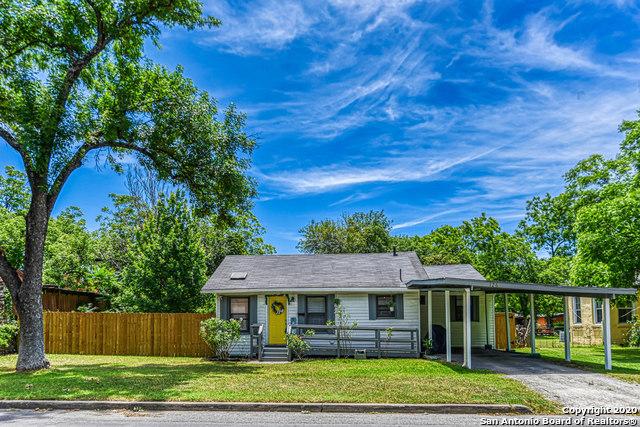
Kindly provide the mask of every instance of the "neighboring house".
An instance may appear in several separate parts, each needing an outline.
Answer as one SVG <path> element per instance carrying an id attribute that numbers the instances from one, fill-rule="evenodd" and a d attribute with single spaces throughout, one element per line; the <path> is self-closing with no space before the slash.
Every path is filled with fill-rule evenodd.
<path id="1" fill-rule="evenodd" d="M 544 316 L 540 315 L 537 316 L 536 327 L 538 334 L 547 335 L 551 335 L 555 333 L 556 325 L 562 325 L 564 321 L 564 317 L 562 313 L 558 313 L 551 317 Z"/>
<path id="2" fill-rule="evenodd" d="M 42 285 L 42 302 L 44 311 L 58 311 L 65 312 L 76 311 L 79 307 L 91 305 L 97 311 L 101 311 L 106 309 L 108 305 L 105 295 L 96 292 L 68 289 L 53 285 Z M 5 285 L 0 278 L 0 296 L 4 291 Z M 24 275 L 22 271 L 18 270 L 18 275 L 21 281 Z M 13 312 L 16 313 L 14 306 Z"/>
<path id="3" fill-rule="evenodd" d="M 44 311 L 57 311 L 64 312 L 77 311 L 80 306 L 88 307 L 91 306 L 94 311 L 102 311 L 106 309 L 108 304 L 106 296 L 96 292 L 67 289 L 52 285 L 44 285 L 42 294 Z"/>
<path id="4" fill-rule="evenodd" d="M 415 252 L 398 253 L 354 254 L 227 256 L 204 286 L 202 292 L 217 294 L 217 317 L 240 320 L 243 334 L 240 344 L 232 350 L 235 355 L 255 357 L 284 354 L 277 348 L 285 346 L 287 330 L 304 336 L 311 329 L 316 334 L 304 338 L 312 345 L 311 354 L 340 355 L 343 350 L 351 354 L 366 348 L 367 356 L 418 356 L 425 337 L 430 337 L 441 350 L 445 349 L 449 361 L 452 347 L 463 347 L 465 366 L 471 367 L 471 348 L 495 347 L 494 300 L 496 293 L 527 293 L 533 302 L 533 294 L 599 297 L 609 299 L 621 294 L 628 295 L 634 293 L 633 289 L 555 286 L 486 281 L 471 265 L 423 266 Z M 326 323 L 349 326 L 337 331 Z"/>
<path id="5" fill-rule="evenodd" d="M 569 301 L 569 307 L 572 343 L 588 345 L 601 344 L 602 340 L 603 304 L 601 299 L 597 298 L 584 298 L 572 297 Z M 640 293 L 636 301 L 626 305 L 612 306 L 611 311 L 611 334 L 612 342 L 618 344 L 624 344 L 629 330 L 635 317 L 639 316 L 638 309 L 640 306 Z"/>

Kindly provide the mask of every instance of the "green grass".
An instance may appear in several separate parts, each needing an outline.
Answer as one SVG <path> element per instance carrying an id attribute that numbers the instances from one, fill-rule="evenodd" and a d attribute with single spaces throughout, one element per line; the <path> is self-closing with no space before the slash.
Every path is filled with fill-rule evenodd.
<path id="1" fill-rule="evenodd" d="M 612 346 L 612 371 L 606 371 L 604 368 L 604 351 L 603 346 L 587 346 L 571 345 L 571 351 L 572 361 L 569 365 L 585 368 L 592 371 L 604 373 L 626 381 L 640 383 L 640 348 L 634 347 L 630 347 Z M 545 358 L 564 363 L 564 347 L 557 337 L 537 337 L 536 342 L 536 350 Z M 516 351 L 530 352 L 530 348 L 521 348 Z"/>
<path id="2" fill-rule="evenodd" d="M 52 368 L 34 373 L 14 373 L 15 356 L 0 356 L 0 399 L 46 399 L 190 401 L 333 402 L 438 403 L 479 403 L 524 404 L 539 412 L 554 412 L 558 407 L 518 382 L 487 371 L 469 371 L 459 366 L 436 361 L 417 359 L 374 359 L 366 360 L 338 359 L 309 360 L 287 364 L 262 364 L 247 362 L 213 362 L 195 358 L 176 358 L 119 356 L 49 355 Z"/>

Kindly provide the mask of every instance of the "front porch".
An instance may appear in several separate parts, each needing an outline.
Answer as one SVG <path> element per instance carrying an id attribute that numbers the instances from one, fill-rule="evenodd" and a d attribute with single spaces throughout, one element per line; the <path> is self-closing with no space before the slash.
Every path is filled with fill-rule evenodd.
<path id="1" fill-rule="evenodd" d="M 310 345 L 309 356 L 380 358 L 397 357 L 419 357 L 421 349 L 420 340 L 420 332 L 418 328 L 387 327 L 318 325 L 304 324 L 292 324 L 287 326 L 287 334 L 296 334 Z M 250 356 L 262 361 L 266 355 L 273 347 L 265 344 L 264 327 L 260 324 L 254 324 L 251 328 L 251 343 Z M 292 358 L 289 353 L 288 358 Z"/>

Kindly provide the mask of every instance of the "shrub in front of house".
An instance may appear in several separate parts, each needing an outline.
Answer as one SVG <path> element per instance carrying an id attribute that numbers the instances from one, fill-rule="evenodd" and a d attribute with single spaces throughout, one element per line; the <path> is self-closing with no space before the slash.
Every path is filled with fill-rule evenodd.
<path id="1" fill-rule="evenodd" d="M 219 360 L 229 360 L 231 349 L 240 340 L 241 332 L 240 322 L 234 319 L 228 320 L 219 319 L 215 317 L 201 321 L 200 326 L 200 334 L 202 338 L 209 346 L 213 353 L 213 357 Z"/>
<path id="2" fill-rule="evenodd" d="M 286 338 L 287 346 L 292 355 L 295 360 L 302 360 L 310 350 L 310 344 L 303 339 L 297 334 L 287 334 Z"/>
<path id="3" fill-rule="evenodd" d="M 17 348 L 17 342 L 18 330 L 19 330 L 17 322 L 7 322 L 9 323 L 0 324 L 0 354 L 4 354 L 16 352 Z"/>

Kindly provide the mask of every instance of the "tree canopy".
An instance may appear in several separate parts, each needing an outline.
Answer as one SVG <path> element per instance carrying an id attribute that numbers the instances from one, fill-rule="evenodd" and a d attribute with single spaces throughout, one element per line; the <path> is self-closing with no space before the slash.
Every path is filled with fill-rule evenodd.
<path id="1" fill-rule="evenodd" d="M 300 251 L 307 253 L 364 253 L 383 252 L 388 250 L 390 246 L 390 237 L 391 223 L 383 211 L 371 211 L 367 212 L 357 212 L 349 215 L 345 214 L 337 220 L 327 219 L 317 222 L 313 220 L 299 231 L 302 236 L 297 246 Z"/>
<path id="2" fill-rule="evenodd" d="M 21 158 L 29 182 L 30 198 L 25 216 L 24 251 L 24 281 L 17 276 L 15 260 L 4 246 L 0 247 L 0 276 L 10 291 L 20 318 L 18 370 L 35 370 L 49 366 L 44 351 L 41 291 L 46 239 L 50 216 L 59 195 L 70 175 L 92 156 L 121 172 L 124 159 L 132 157 L 147 168 L 155 171 L 161 180 L 186 188 L 199 214 L 213 214 L 221 221 L 232 221 L 236 212 L 249 210 L 255 191 L 253 181 L 246 176 L 255 142 L 244 132 L 245 117 L 232 106 L 219 113 L 215 100 L 184 77 L 181 67 L 171 70 L 152 62 L 144 53 L 144 44 L 148 41 L 158 45 L 161 28 L 180 26 L 187 29 L 217 26 L 219 21 L 203 14 L 203 6 L 200 0 L 0 0 L 0 136 Z"/>

